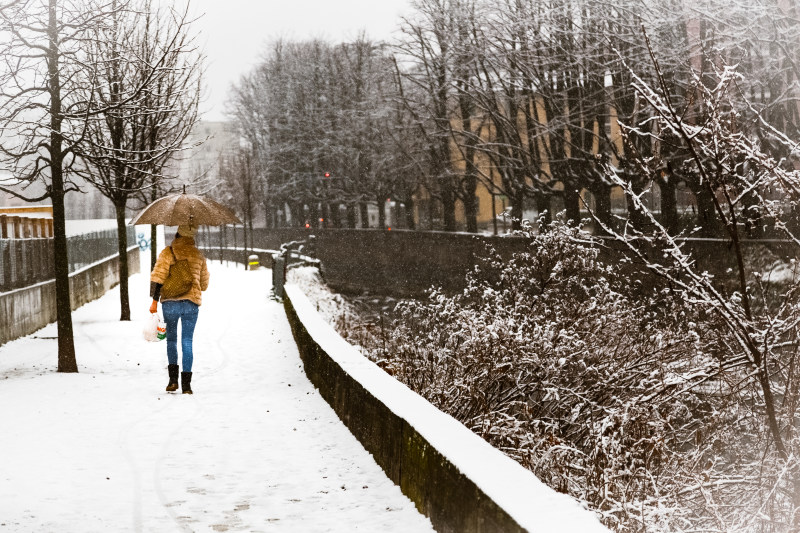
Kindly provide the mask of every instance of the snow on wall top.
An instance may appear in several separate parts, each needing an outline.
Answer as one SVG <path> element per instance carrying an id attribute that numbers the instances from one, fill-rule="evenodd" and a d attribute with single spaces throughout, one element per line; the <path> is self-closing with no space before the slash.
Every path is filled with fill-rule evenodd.
<path id="1" fill-rule="evenodd" d="M 66 220 L 66 232 L 67 236 L 75 236 L 100 231 L 111 230 L 115 230 L 117 226 L 116 219 L 91 219 L 89 220 Z"/>
<path id="2" fill-rule="evenodd" d="M 321 316 L 299 287 L 288 283 L 284 289 L 296 312 L 309 334 L 320 347 L 350 375 L 393 412 L 404 420 L 523 527 L 533 532 L 586 533 L 609 533 L 596 516 L 568 495 L 558 493 L 544 484 L 531 472 L 493 447 L 454 418 L 438 410 L 426 400 L 386 373 L 341 337 Z"/>

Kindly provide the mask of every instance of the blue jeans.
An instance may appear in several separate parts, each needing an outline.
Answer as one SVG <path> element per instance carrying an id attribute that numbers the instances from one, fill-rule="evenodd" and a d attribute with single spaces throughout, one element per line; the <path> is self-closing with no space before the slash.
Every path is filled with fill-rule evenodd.
<path id="1" fill-rule="evenodd" d="M 182 359 L 182 372 L 191 372 L 193 360 L 193 335 L 199 312 L 199 306 L 191 301 L 187 300 L 178 300 L 176 301 L 166 301 L 162 303 L 162 308 L 166 325 L 167 355 L 169 364 L 177 364 L 177 331 L 179 318 L 182 325 L 181 335 Z"/>

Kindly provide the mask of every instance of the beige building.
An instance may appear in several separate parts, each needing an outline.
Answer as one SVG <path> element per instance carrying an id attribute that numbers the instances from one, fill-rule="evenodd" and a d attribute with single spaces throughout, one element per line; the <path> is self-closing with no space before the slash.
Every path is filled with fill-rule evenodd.
<path id="1" fill-rule="evenodd" d="M 508 198 L 502 194 L 503 189 L 501 176 L 493 166 L 489 156 L 478 150 L 475 156 L 475 164 L 478 169 L 479 178 L 475 193 L 477 206 L 477 222 L 479 231 L 496 231 L 500 233 L 510 230 L 511 226 L 510 204 Z M 423 188 L 415 196 L 415 220 L 420 230 L 441 224 L 441 207 L 436 201 L 431 199 L 430 193 Z M 616 111 L 613 107 L 609 111 L 609 123 L 602 126 L 613 143 L 622 151 L 622 137 Z M 547 181 L 550 170 L 546 155 L 548 151 L 545 143 L 550 143 L 550 137 L 537 140 L 538 157 L 541 161 L 542 175 L 536 178 L 528 177 L 528 183 L 532 185 L 533 178 Z M 452 169 L 458 173 L 465 173 L 466 163 L 459 146 L 451 138 L 450 147 Z M 617 186 L 610 191 L 612 212 L 623 212 L 627 209 L 623 191 Z M 480 130 L 480 136 L 485 142 L 493 138 L 492 128 L 488 122 L 473 119 L 474 131 Z M 466 216 L 463 201 L 457 200 L 455 214 L 457 226 L 462 229 L 466 227 Z M 523 218 L 534 222 L 539 215 L 533 201 L 526 202 Z M 555 196 L 550 201 L 550 212 L 559 212 L 564 206 L 559 197 Z M 594 201 L 590 192 L 584 189 L 580 192 L 586 204 L 593 208 Z M 525 117 L 521 114 L 518 122 L 523 142 L 525 142 Z M 537 107 L 536 114 L 539 121 L 546 123 L 545 111 L 536 103 Z M 596 138 L 593 150 L 596 154 L 599 148 L 599 124 L 594 124 Z M 453 126 L 456 131 L 462 126 L 459 119 L 453 119 Z M 553 186 L 554 191 L 563 190 L 563 185 L 557 181 Z M 569 154 L 569 145 L 565 149 Z M 612 154 L 612 163 L 616 163 Z"/>

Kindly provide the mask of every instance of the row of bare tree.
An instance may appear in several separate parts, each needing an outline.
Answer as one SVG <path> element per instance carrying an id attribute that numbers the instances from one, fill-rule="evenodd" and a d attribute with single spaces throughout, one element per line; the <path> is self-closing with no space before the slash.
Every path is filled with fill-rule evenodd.
<path id="1" fill-rule="evenodd" d="M 262 204 L 269 224 L 282 225 L 287 221 L 284 205 L 288 205 L 293 223 L 324 219 L 341 226 L 339 205 L 346 205 L 345 218 L 349 226 L 355 227 L 359 209 L 362 223 L 367 223 L 367 202 L 377 201 L 381 206 L 388 196 L 406 193 L 404 200 L 411 200 L 411 190 L 402 190 L 414 174 L 412 158 L 397 150 L 397 145 L 408 140 L 394 127 L 404 114 L 394 106 L 396 85 L 392 63 L 385 47 L 362 37 L 353 42 L 334 46 L 321 41 L 295 43 L 279 41 L 272 45 L 267 59 L 237 85 L 232 96 L 231 109 L 244 141 L 238 149 L 221 163 L 222 174 L 230 181 L 232 195 L 242 199 L 245 218 L 252 216 L 253 210 L 245 205 Z M 241 173 L 242 161 L 249 161 L 246 173 Z M 254 184 L 244 188 L 241 179 Z M 255 203 L 248 195 L 262 200 Z"/>
<path id="2" fill-rule="evenodd" d="M 644 29 L 661 64 L 669 95 L 677 102 L 693 102 L 695 77 L 713 87 L 717 70 L 734 65 L 742 77 L 737 88 L 747 97 L 748 106 L 736 111 L 750 117 L 759 116 L 790 136 L 797 131 L 800 116 L 797 99 L 798 11 L 788 0 L 737 2 L 702 0 L 689 6 L 680 1 L 522 0 L 499 2 L 484 0 L 415 0 L 413 13 L 402 22 L 402 37 L 391 45 L 375 43 L 364 37 L 337 46 L 318 41 L 273 43 L 262 63 L 235 86 L 230 107 L 253 163 L 251 177 L 269 224 L 282 224 L 287 205 L 294 223 L 323 220 L 355 227 L 357 210 L 390 197 L 404 203 L 412 213 L 414 198 L 433 199 L 444 230 L 456 230 L 457 211 L 463 209 L 467 230 L 477 231 L 477 186 L 507 197 L 515 220 L 520 221 L 525 204 L 534 203 L 540 212 L 564 209 L 567 219 L 579 220 L 585 199 L 591 197 L 592 208 L 605 223 L 612 222 L 611 193 L 614 184 L 603 176 L 611 162 L 639 192 L 655 182 L 661 194 L 660 219 L 672 232 L 699 226 L 705 236 L 717 235 L 723 227 L 698 173 L 684 163 L 689 159 L 677 144 L 650 142 L 645 135 L 625 144 L 619 122 L 656 135 L 657 122 L 632 86 L 635 75 L 654 85 L 657 79 L 644 36 Z M 675 194 L 679 188 L 692 194 L 696 206 L 693 220 L 682 220 Z M 663 165 L 644 176 L 632 162 L 641 157 L 658 159 Z M 686 121 L 702 121 L 703 106 L 690 106 Z M 751 121 L 751 134 L 766 139 L 756 121 Z M 776 158 L 788 157 L 781 146 L 772 145 Z M 346 206 L 346 219 L 339 220 L 340 205 Z"/>
<path id="3" fill-rule="evenodd" d="M 189 11 L 163 7 L 150 0 L 1 0 L 0 5 L 0 160 L 11 176 L 0 183 L 1 190 L 29 201 L 50 200 L 53 206 L 55 279 L 58 322 L 58 372 L 77 372 L 77 365 L 72 332 L 65 225 L 64 196 L 79 189 L 80 177 L 96 188 L 115 205 L 119 240 L 121 299 L 121 320 L 129 320 L 127 246 L 125 226 L 125 209 L 132 200 L 144 201 L 171 187 L 169 177 L 171 168 L 197 118 L 202 62 L 190 29 Z M 27 193 L 36 190 L 45 190 L 41 195 Z"/>

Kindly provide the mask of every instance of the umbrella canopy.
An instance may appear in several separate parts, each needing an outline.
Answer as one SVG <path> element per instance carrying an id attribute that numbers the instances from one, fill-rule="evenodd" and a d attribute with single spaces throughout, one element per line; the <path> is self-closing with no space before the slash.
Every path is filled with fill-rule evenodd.
<path id="1" fill-rule="evenodd" d="M 228 208 L 213 200 L 199 195 L 181 193 L 163 197 L 154 201 L 133 217 L 129 224 L 147 224 L 173 226 L 186 225 L 210 225 L 215 226 L 229 224 L 242 224 L 241 220 Z"/>

